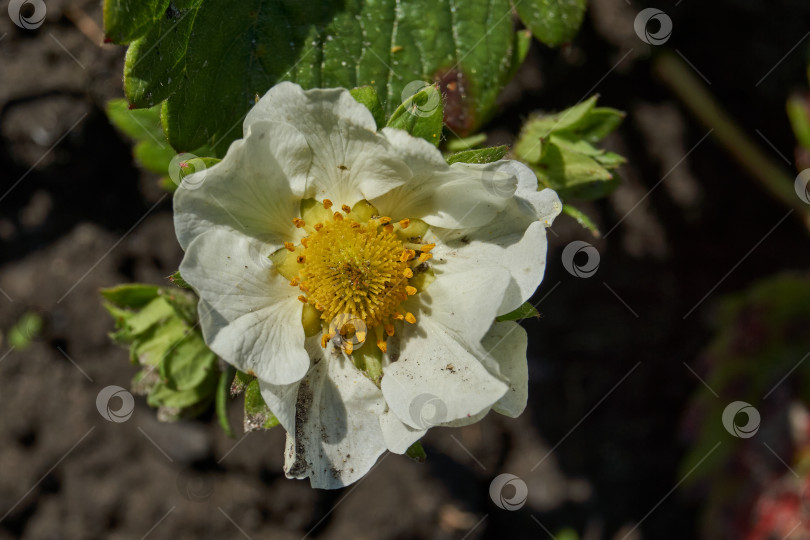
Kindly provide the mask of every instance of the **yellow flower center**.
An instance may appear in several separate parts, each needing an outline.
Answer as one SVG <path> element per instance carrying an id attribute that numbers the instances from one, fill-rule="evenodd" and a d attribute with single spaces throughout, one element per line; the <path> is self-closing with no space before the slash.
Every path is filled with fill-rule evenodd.
<path id="1" fill-rule="evenodd" d="M 374 331 L 377 347 L 385 353 L 387 337 L 395 334 L 394 321 L 416 322 L 415 316 L 401 307 L 402 302 L 426 285 L 425 272 L 433 244 L 422 244 L 421 237 L 425 229 L 407 219 L 395 223 L 388 217 L 381 217 L 369 203 L 362 201 L 353 208 L 343 205 L 338 212 L 331 212 L 332 202 L 324 199 L 322 205 L 302 204 L 302 217 L 293 220 L 296 227 L 305 229 L 308 234 L 297 247 L 292 242 L 285 243 L 286 250 L 273 256 L 279 271 L 291 280 L 290 285 L 299 287 L 303 294 L 298 299 L 305 303 L 304 326 L 317 313 L 323 333 L 321 343 L 324 348 L 328 341 L 340 333 L 343 350 L 348 354 L 363 346 L 369 331 Z"/>

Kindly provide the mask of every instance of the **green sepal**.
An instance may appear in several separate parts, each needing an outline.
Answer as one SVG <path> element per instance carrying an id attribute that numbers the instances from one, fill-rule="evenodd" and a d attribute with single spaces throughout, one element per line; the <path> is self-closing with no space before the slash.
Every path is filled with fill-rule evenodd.
<path id="1" fill-rule="evenodd" d="M 448 164 L 458 163 L 456 162 L 465 163 L 482 164 L 497 161 L 501 159 L 509 152 L 509 146 L 497 146 L 454 153 L 446 156 L 446 160 Z"/>
<path id="2" fill-rule="evenodd" d="M 245 416 L 244 417 L 244 431 L 247 432 L 263 429 L 269 429 L 278 425 L 279 421 L 267 406 L 261 395 L 258 379 L 253 379 L 247 386 L 245 390 L 244 405 Z"/>
<path id="3" fill-rule="evenodd" d="M 442 97 L 436 85 L 427 85 L 406 99 L 393 113 L 387 123 L 387 127 L 401 129 L 416 137 L 422 138 L 437 146 L 441 140 L 443 121 Z"/>
<path id="4" fill-rule="evenodd" d="M 534 306 L 528 302 L 526 302 L 513 311 L 503 315 L 498 316 L 495 320 L 498 322 L 511 321 L 517 321 L 529 318 L 541 318 L 540 314 Z"/>
<path id="5" fill-rule="evenodd" d="M 405 455 L 411 459 L 420 463 L 424 463 L 426 461 L 427 457 L 426 453 L 420 441 L 416 441 L 406 450 Z"/>

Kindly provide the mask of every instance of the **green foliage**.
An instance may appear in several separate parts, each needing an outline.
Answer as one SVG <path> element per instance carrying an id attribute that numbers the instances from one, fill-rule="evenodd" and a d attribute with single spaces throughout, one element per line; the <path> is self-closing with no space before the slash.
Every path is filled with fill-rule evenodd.
<path id="1" fill-rule="evenodd" d="M 698 485 L 711 488 L 707 494 L 707 522 L 720 523 L 723 504 L 733 499 L 732 493 L 740 493 L 748 479 L 743 465 L 746 445 L 761 447 L 763 440 L 767 440 L 766 426 L 780 425 L 788 417 L 787 404 L 796 400 L 810 407 L 810 363 L 805 360 L 810 348 L 810 335 L 806 330 L 810 324 L 810 276 L 803 274 L 786 274 L 769 278 L 740 293 L 724 298 L 718 314 L 716 334 L 708 348 L 700 357 L 708 372 L 700 374 L 706 384 L 698 384 L 686 417 L 692 420 L 689 425 L 694 442 L 681 465 L 681 475 L 686 480 L 685 485 Z M 750 439 L 737 438 L 726 431 L 722 421 L 723 410 L 733 401 L 742 401 L 752 404 L 762 415 L 762 430 Z M 782 396 L 770 395 L 776 386 Z"/>
<path id="2" fill-rule="evenodd" d="M 244 431 L 247 432 L 262 429 L 269 429 L 278 425 L 279 421 L 267 406 L 261 395 L 259 381 L 254 377 L 247 385 L 245 389 L 244 404 Z"/>
<path id="3" fill-rule="evenodd" d="M 9 345 L 17 349 L 22 350 L 26 349 L 31 343 L 41 332 L 43 328 L 43 319 L 38 313 L 32 312 L 25 312 L 17 322 L 8 332 L 7 338 Z"/>
<path id="4" fill-rule="evenodd" d="M 507 153 L 509 149 L 507 146 L 498 146 L 479 149 L 463 151 L 451 154 L 445 157 L 448 164 L 452 164 L 457 162 L 466 163 L 473 163 L 480 164 L 493 162 L 502 159 Z"/>
<path id="5" fill-rule="evenodd" d="M 528 302 L 526 302 L 512 312 L 496 317 L 496 322 L 511 321 L 517 321 L 529 318 L 540 318 L 540 314 L 534 306 Z"/>
<path id="6" fill-rule="evenodd" d="M 133 380 L 133 390 L 148 395 L 147 401 L 150 405 L 161 408 L 161 418 L 172 420 L 201 412 L 209 405 L 214 394 L 219 376 L 216 355 L 206 346 L 196 323 L 196 299 L 188 293 L 177 289 L 171 290 L 151 285 L 133 284 L 119 286 L 101 291 L 106 307 L 115 320 L 116 331 L 111 334 L 113 341 L 129 348 L 132 362 L 144 368 Z"/>
<path id="7" fill-rule="evenodd" d="M 163 125 L 170 144 L 180 151 L 210 145 L 221 157 L 231 141 L 241 136 L 240 121 L 257 98 L 282 79 L 297 82 L 306 88 L 372 86 L 377 92 L 385 115 L 391 115 L 401 103 L 407 85 L 415 81 L 440 82 L 448 103 L 446 121 L 455 132 L 463 135 L 477 129 L 491 114 L 497 95 L 527 51 L 525 34 L 513 32 L 509 0 L 470 0 L 460 5 L 456 0 L 416 0 L 402 3 L 395 0 L 325 0 L 303 3 L 292 0 L 247 0 L 239 3 L 222 0 L 177 0 L 168 5 L 154 0 L 136 4 L 130 0 L 105 0 L 104 10 L 108 37 L 117 43 L 131 42 L 125 62 L 124 85 L 128 102 L 139 108 L 162 105 Z M 569 17 L 567 10 L 546 10 L 552 16 Z"/>
<path id="8" fill-rule="evenodd" d="M 537 39 L 549 46 L 556 46 L 569 42 L 576 34 L 582 22 L 586 6 L 585 0 L 512 0 L 519 17 Z"/>
<path id="9" fill-rule="evenodd" d="M 410 446 L 406 451 L 406 456 L 420 463 L 424 463 L 426 461 L 427 457 L 426 453 L 420 441 L 417 441 Z"/>
<path id="10" fill-rule="evenodd" d="M 112 124 L 136 142 L 133 152 L 137 161 L 141 166 L 154 173 L 163 175 L 167 173 L 169 164 L 175 154 L 165 137 L 160 122 L 160 106 L 143 109 L 130 109 L 125 99 L 114 99 L 107 103 L 106 113 Z"/>
<path id="11" fill-rule="evenodd" d="M 387 127 L 401 129 L 416 137 L 422 138 L 437 146 L 441 140 L 443 122 L 442 97 L 438 88 L 434 85 L 422 86 L 412 95 L 403 101 L 388 120 Z"/>
<path id="12" fill-rule="evenodd" d="M 596 237 L 600 237 L 601 234 L 597 226 L 590 217 L 580 210 L 569 204 L 564 204 L 562 211 L 565 214 L 575 219 L 580 225 L 588 230 Z"/>
<path id="13" fill-rule="evenodd" d="M 550 187 L 556 190 L 562 199 L 593 199 L 606 196 L 619 183 L 611 171 L 626 161 L 617 154 L 595 148 L 592 144 L 601 140 L 616 128 L 624 118 L 624 114 L 614 109 L 596 107 L 597 96 L 556 114 L 534 116 L 527 121 L 514 148 L 515 155 L 533 168 L 542 187 Z"/>

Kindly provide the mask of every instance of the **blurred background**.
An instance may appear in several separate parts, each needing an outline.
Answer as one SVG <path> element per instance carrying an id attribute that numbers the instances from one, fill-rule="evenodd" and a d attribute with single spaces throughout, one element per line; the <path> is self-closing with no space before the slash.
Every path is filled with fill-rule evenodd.
<path id="1" fill-rule="evenodd" d="M 359 483 L 335 492 L 318 491 L 282 475 L 283 429 L 226 437 L 212 415 L 165 425 L 139 396 L 132 417 L 124 423 L 107 422 L 95 408 L 96 395 L 107 385 L 127 386 L 137 369 L 107 336 L 114 324 L 101 305 L 98 289 L 132 281 L 165 285 L 182 258 L 172 227 L 171 201 L 154 176 L 134 164 L 129 140 L 109 124 L 104 103 L 120 96 L 125 47 L 104 44 L 99 1 L 48 0 L 45 22 L 36 29 L 20 28 L 0 12 L 0 539 L 381 538 L 555 538 L 559 539 L 810 538 L 810 498 L 806 496 L 810 362 L 810 297 L 808 234 L 799 193 L 792 207 L 757 180 L 747 140 L 790 179 L 810 164 L 787 119 L 787 98 L 806 102 L 810 4 L 796 0 L 650 3 L 671 18 L 674 32 L 664 45 L 653 47 L 641 40 L 632 23 L 645 4 L 620 0 L 592 0 L 579 36 L 559 51 L 534 43 L 525 63 L 501 96 L 500 113 L 486 128 L 490 144 L 511 144 L 531 111 L 565 109 L 591 93 L 601 94 L 600 104 L 626 111 L 627 117 L 605 146 L 629 159 L 618 171 L 623 181 L 609 197 L 583 207 L 603 232 L 599 238 L 562 215 L 550 231 L 547 276 L 533 299 L 542 317 L 523 321 L 529 335 L 530 406 L 518 420 L 491 414 L 481 423 L 458 429 L 432 429 L 424 441 L 426 464 L 389 454 Z M 573 240 L 589 241 L 599 255 L 598 272 L 581 278 L 563 264 L 562 251 Z M 679 83 L 696 80 L 738 124 L 732 128 L 710 114 L 718 109 Z M 491 496 L 491 482 L 503 472 L 516 476 L 513 482 Z M 504 509 L 523 483 L 529 495 L 517 510 Z M 241 407 L 232 406 L 232 424 L 241 426 Z"/>

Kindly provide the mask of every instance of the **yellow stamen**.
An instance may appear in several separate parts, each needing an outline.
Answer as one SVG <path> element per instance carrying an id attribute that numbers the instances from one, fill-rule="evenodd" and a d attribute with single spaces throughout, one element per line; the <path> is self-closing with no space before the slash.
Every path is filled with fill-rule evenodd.
<path id="1" fill-rule="evenodd" d="M 342 221 L 343 219 L 343 215 L 338 212 L 335 212 L 333 216 L 334 220 L 337 221 Z"/>
<path id="2" fill-rule="evenodd" d="M 341 207 L 342 211 L 347 214 L 349 214 L 351 211 L 351 207 L 350 207 L 344 203 Z"/>
<path id="3" fill-rule="evenodd" d="M 418 259 L 418 263 L 420 264 L 425 262 L 433 257 L 433 255 L 429 253 L 421 253 Z"/>
<path id="4" fill-rule="evenodd" d="M 405 316 L 405 319 L 408 323 L 413 324 L 416 322 L 416 318 L 415 317 L 411 312 L 407 312 Z"/>
<path id="5" fill-rule="evenodd" d="M 295 251 L 295 247 L 293 243 L 291 242 L 286 242 L 285 241 L 284 246 L 288 251 L 293 252 Z"/>
<path id="6" fill-rule="evenodd" d="M 414 287 L 410 286 L 406 286 L 406 291 L 408 295 L 412 296 L 416 294 L 417 293 L 417 289 Z"/>
<path id="7" fill-rule="evenodd" d="M 392 220 L 390 217 L 385 217 L 385 216 L 379 218 L 380 223 L 383 225 L 389 224 Z"/>
<path id="8" fill-rule="evenodd" d="M 423 252 L 429 252 L 434 248 L 436 244 L 435 243 L 431 243 L 429 244 L 425 244 L 420 247 L 420 250 Z"/>
<path id="9" fill-rule="evenodd" d="M 299 279 L 296 275 L 290 282 L 290 285 L 296 287 L 299 285 Z"/>
<path id="10" fill-rule="evenodd" d="M 406 218 L 399 221 L 399 224 L 402 229 L 406 229 L 410 224 L 410 219 Z"/>
<path id="11" fill-rule="evenodd" d="M 304 227 L 306 225 L 305 221 L 299 218 L 293 218 L 293 220 L 292 220 L 295 226 L 295 227 L 300 228 Z"/>
<path id="12" fill-rule="evenodd" d="M 309 238 L 307 237 L 303 237 L 301 240 L 301 242 L 302 246 L 307 247 L 309 242 Z"/>
<path id="13" fill-rule="evenodd" d="M 305 255 L 299 255 L 296 259 L 296 260 L 299 264 L 303 264 L 305 261 L 306 260 Z"/>
<path id="14" fill-rule="evenodd" d="M 323 227 L 324 226 L 322 223 L 318 223 L 314 225 L 314 230 L 316 231 L 320 231 Z"/>
<path id="15" fill-rule="evenodd" d="M 307 303 L 308 301 L 305 295 L 299 295 L 297 299 L 303 303 Z"/>
<path id="16" fill-rule="evenodd" d="M 389 323 L 385 325 L 385 331 L 386 333 L 389 337 L 394 335 L 395 331 L 394 325 Z"/>
<path id="17" fill-rule="evenodd" d="M 331 208 L 333 204 L 331 200 L 327 199 L 324 199 L 323 201 L 323 205 L 325 209 L 327 209 Z"/>
<path id="18" fill-rule="evenodd" d="M 389 224 L 388 224 L 384 226 L 384 231 L 389 234 L 392 234 L 394 230 L 394 229 L 393 225 Z"/>
<path id="19" fill-rule="evenodd" d="M 413 271 L 409 268 L 405 268 L 403 271 L 404 278 L 405 277 L 409 279 L 413 277 Z"/>

